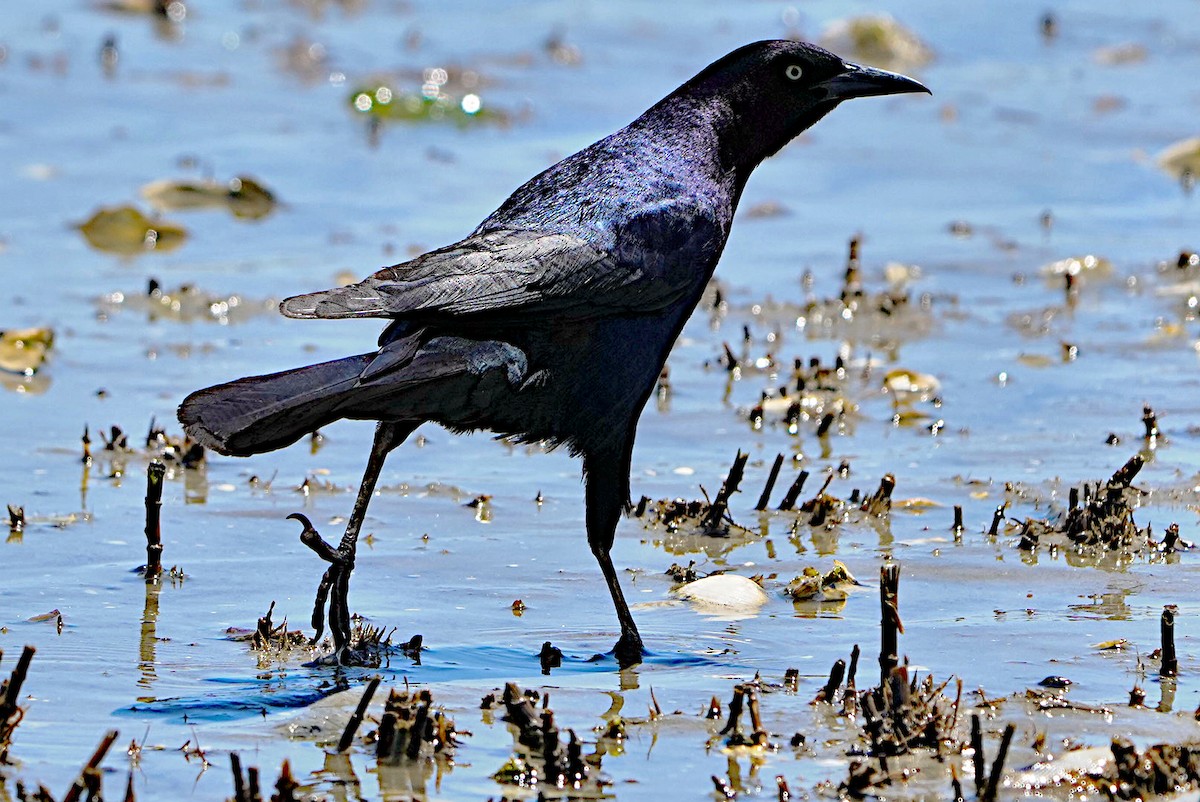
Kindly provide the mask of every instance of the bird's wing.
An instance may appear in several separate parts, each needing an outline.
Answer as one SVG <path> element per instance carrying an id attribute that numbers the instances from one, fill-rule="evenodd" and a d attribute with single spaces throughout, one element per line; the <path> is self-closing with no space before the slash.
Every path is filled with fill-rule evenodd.
<path id="1" fill-rule="evenodd" d="M 281 303 L 282 314 L 296 318 L 333 318 L 372 317 L 429 320 L 475 316 L 491 320 L 534 313 L 565 319 L 597 317 L 624 312 L 642 313 L 659 310 L 681 297 L 709 265 L 693 263 L 704 251 L 695 247 L 695 238 L 706 239 L 711 226 L 693 226 L 686 232 L 659 219 L 651 228 L 666 236 L 647 242 L 647 220 L 630 226 L 613 251 L 603 250 L 574 235 L 523 230 L 495 230 L 478 233 L 454 245 L 380 271 L 358 284 L 290 298 Z"/>

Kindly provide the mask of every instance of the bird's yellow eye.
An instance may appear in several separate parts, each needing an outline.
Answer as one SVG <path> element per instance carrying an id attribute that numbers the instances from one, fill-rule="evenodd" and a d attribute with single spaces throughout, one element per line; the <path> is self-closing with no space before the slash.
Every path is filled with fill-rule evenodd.
<path id="1" fill-rule="evenodd" d="M 797 64 L 789 64 L 785 70 L 785 74 L 788 79 L 793 81 L 798 80 L 803 76 L 803 70 L 801 66 Z"/>

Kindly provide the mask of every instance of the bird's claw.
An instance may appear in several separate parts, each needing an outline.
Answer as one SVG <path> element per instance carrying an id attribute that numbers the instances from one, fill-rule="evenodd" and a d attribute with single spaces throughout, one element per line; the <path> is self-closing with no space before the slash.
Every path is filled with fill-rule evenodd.
<path id="1" fill-rule="evenodd" d="M 328 618 L 330 630 L 334 643 L 334 660 L 340 665 L 361 665 L 363 661 L 355 661 L 349 645 L 351 640 L 350 617 L 348 607 L 348 580 L 354 567 L 353 552 L 347 549 L 331 547 L 320 535 L 307 517 L 300 513 L 292 513 L 287 518 L 299 521 L 304 528 L 300 536 L 301 542 L 330 564 L 324 573 L 317 589 L 311 621 L 315 633 L 310 643 L 315 645 L 320 640 L 324 630 L 326 606 L 328 602 Z"/>

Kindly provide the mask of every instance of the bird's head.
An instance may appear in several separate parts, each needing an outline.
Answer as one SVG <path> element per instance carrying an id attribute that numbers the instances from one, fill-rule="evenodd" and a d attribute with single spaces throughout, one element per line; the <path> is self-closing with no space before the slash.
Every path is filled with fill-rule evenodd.
<path id="1" fill-rule="evenodd" d="M 693 113 L 710 114 L 721 135 L 723 161 L 745 174 L 846 100 L 861 97 L 929 91 L 924 85 L 906 76 L 851 63 L 813 44 L 777 39 L 749 44 L 719 59 L 677 90 L 665 103 L 676 97 L 693 107 Z"/>

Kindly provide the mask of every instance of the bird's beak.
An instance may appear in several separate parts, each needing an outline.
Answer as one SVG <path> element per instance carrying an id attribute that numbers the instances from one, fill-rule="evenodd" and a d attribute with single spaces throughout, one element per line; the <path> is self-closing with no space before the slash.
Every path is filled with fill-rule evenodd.
<path id="1" fill-rule="evenodd" d="M 862 97 L 921 92 L 932 94 L 930 90 L 919 82 L 900 74 L 854 64 L 846 63 L 847 70 L 827 80 L 817 84 L 815 88 L 825 89 L 828 94 L 828 99 L 839 101 Z"/>

